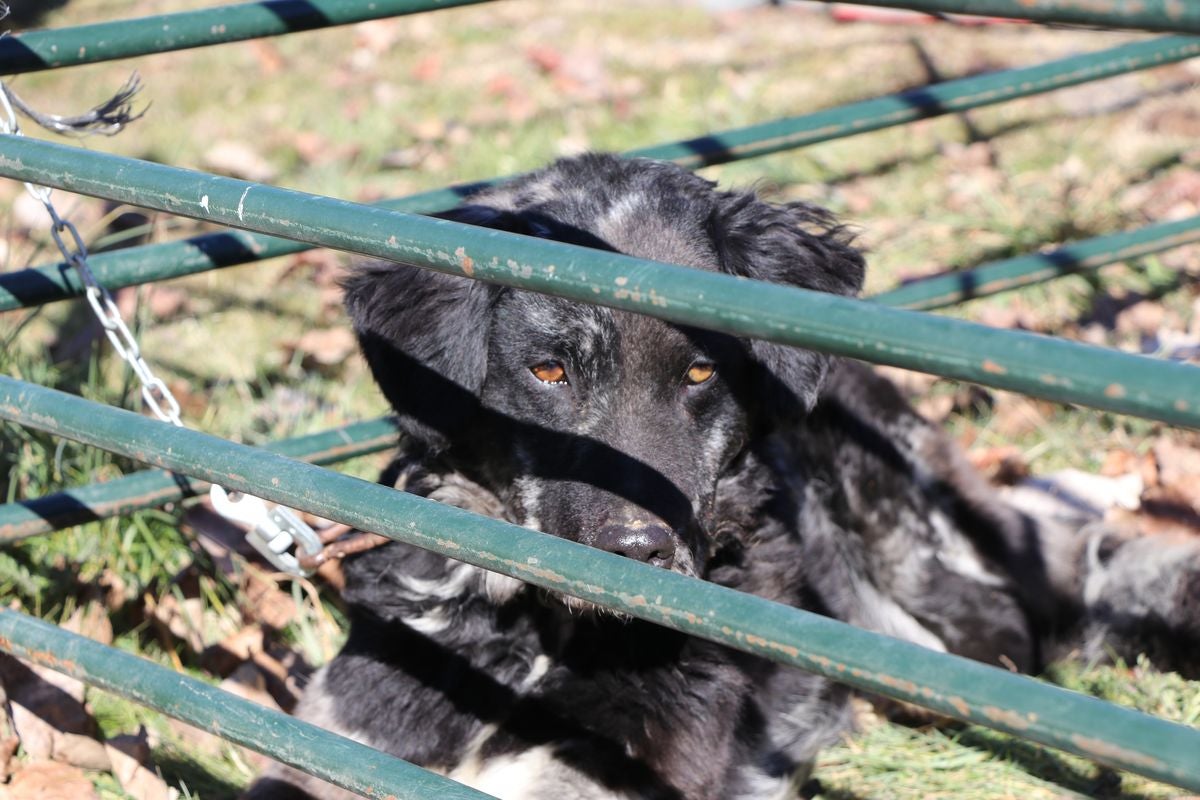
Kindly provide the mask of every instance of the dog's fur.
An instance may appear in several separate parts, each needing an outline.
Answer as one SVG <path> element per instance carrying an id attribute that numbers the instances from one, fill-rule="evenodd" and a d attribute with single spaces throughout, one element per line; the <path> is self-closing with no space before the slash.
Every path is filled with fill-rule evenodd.
<path id="1" fill-rule="evenodd" d="M 1148 649 L 1163 657 L 1196 650 L 1200 559 L 1193 545 L 1167 555 L 1037 522 L 1003 503 L 973 471 L 946 437 L 912 410 L 893 386 L 866 367 L 797 349 L 673 325 L 651 318 L 381 262 L 361 268 L 347 283 L 347 305 L 371 369 L 403 425 L 403 449 L 386 479 L 398 488 L 823 614 L 932 648 L 1027 671 L 1038 669 L 1057 641 L 1087 641 L 1094 651 Z M 308 688 L 299 711 L 304 718 L 509 800 L 716 800 L 792 798 L 818 750 L 848 726 L 847 691 L 824 679 L 617 615 L 403 544 L 392 544 L 345 562 L 350 640 Z M 849 236 L 824 213 L 805 204 L 772 205 L 746 193 L 719 193 L 711 183 L 672 165 L 592 154 L 569 160 L 470 199 L 451 219 L 723 273 L 851 296 L 861 287 L 864 265 Z M 250 791 L 253 798 L 342 797 L 344 792 L 292 770 L 275 768 Z"/>

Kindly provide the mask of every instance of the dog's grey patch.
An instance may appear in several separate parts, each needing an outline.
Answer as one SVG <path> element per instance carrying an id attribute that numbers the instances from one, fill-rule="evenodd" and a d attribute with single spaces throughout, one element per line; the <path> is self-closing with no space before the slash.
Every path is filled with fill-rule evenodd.
<path id="1" fill-rule="evenodd" d="M 473 770 L 457 769 L 449 773 L 451 778 L 503 800 L 629 800 L 641 800 L 640 796 L 610 790 L 596 783 L 592 779 L 558 760 L 551 745 L 541 745 L 518 753 L 492 758 L 476 766 Z"/>

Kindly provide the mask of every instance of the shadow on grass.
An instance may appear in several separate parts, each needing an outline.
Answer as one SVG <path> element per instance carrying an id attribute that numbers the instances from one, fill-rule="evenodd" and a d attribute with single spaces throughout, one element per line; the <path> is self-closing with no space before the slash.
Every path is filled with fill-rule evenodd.
<path id="1" fill-rule="evenodd" d="M 1108 767 L 1084 763 L 1075 764 L 1062 755 L 1034 743 L 974 728 L 964 728 L 954 739 L 962 746 L 987 752 L 1010 762 L 1032 776 L 1078 794 L 1097 800 L 1151 800 L 1151 796 L 1140 792 L 1123 790 L 1121 773 Z"/>
<path id="2" fill-rule="evenodd" d="M 181 754 L 169 752 L 156 752 L 153 757 L 153 762 L 169 785 L 180 787 L 186 786 L 190 796 L 203 798 L 203 800 L 235 800 L 246 786 L 214 773 L 211 768 Z"/>

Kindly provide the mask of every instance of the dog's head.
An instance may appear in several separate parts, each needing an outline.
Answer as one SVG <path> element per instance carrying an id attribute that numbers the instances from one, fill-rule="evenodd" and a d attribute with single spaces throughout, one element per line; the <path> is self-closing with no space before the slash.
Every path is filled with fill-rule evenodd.
<path id="1" fill-rule="evenodd" d="M 686 574 L 702 575 L 717 483 L 752 438 L 813 407 L 829 362 L 823 354 L 679 326 L 648 317 L 393 264 L 373 264 L 355 273 L 347 283 L 347 306 L 376 379 L 415 444 L 439 455 L 501 498 L 514 522 Z M 513 183 L 474 196 L 467 204 L 442 216 L 460 221 L 739 276 L 843 294 L 856 293 L 863 278 L 863 259 L 825 213 L 804 204 L 772 205 L 746 193 L 719 193 L 711 183 L 670 164 L 592 155 L 562 161 Z"/>

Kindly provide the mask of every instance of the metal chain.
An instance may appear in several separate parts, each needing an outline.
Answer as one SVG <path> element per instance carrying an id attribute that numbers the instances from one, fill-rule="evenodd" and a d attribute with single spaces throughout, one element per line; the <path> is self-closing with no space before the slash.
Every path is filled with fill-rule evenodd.
<path id="1" fill-rule="evenodd" d="M 110 293 L 96 279 L 89 265 L 87 248 L 76 226 L 60 216 L 51 199 L 51 188 L 25 182 L 26 191 L 43 205 L 51 219 L 51 234 L 65 261 L 72 266 L 85 288 L 87 300 L 117 354 L 130 365 L 141 386 L 142 397 L 147 407 L 161 420 L 182 427 L 179 403 L 162 379 L 155 375 L 141 354 L 137 341 L 124 322 Z M 7 92 L 0 91 L 0 132 L 18 136 L 23 135 L 15 111 L 7 96 Z"/>
<path id="2" fill-rule="evenodd" d="M 115 352 L 130 365 L 140 384 L 145 405 L 161 420 L 182 428 L 179 403 L 164 381 L 155 375 L 141 353 L 137 341 L 122 319 L 119 309 L 107 289 L 98 282 L 89 264 L 87 247 L 74 224 L 60 216 L 52 201 L 50 188 L 25 182 L 26 191 L 44 206 L 51 219 L 51 234 L 65 261 L 73 267 L 85 289 L 86 298 Z M 294 575 L 308 577 L 319 562 L 312 561 L 323 552 L 323 544 L 315 532 L 291 509 L 281 506 L 270 508 L 259 498 L 237 492 L 230 492 L 213 483 L 210 494 L 214 509 L 228 520 L 244 523 L 251 526 L 245 537 L 276 568 Z M 0 81 L 0 134 L 23 135 L 13 106 Z M 288 551 L 297 547 L 297 555 Z"/>

